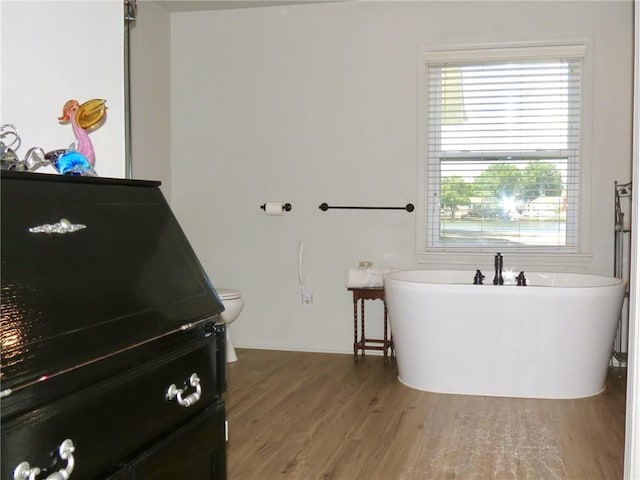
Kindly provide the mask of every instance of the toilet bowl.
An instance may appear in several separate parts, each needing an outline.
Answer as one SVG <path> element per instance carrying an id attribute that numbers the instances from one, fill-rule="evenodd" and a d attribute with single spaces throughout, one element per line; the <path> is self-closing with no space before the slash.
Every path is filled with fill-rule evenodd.
<path id="1" fill-rule="evenodd" d="M 231 363 L 237 361 L 237 357 L 230 336 L 230 325 L 239 315 L 244 306 L 244 302 L 240 291 L 227 288 L 218 288 L 216 290 L 220 299 L 226 309 L 221 313 L 221 319 L 226 323 L 226 357 L 227 363 Z"/>

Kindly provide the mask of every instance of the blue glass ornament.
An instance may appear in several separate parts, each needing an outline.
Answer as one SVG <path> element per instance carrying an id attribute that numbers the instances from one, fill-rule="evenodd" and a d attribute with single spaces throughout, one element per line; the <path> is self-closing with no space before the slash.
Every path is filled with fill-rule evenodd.
<path id="1" fill-rule="evenodd" d="M 65 175 L 88 176 L 96 176 L 96 173 L 85 156 L 76 151 L 68 151 L 56 159 L 53 164 L 56 169 L 60 174 Z"/>

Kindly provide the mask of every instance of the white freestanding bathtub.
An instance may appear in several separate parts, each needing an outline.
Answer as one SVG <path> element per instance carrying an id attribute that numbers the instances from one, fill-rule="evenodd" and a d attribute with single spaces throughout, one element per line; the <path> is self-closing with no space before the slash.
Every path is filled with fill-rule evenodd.
<path id="1" fill-rule="evenodd" d="M 560 273 L 526 273 L 527 286 L 506 285 L 493 286 L 487 273 L 487 285 L 473 285 L 474 272 L 447 270 L 416 270 L 391 273 L 385 276 L 385 293 L 395 348 L 399 381 L 415 389 L 441 393 L 540 398 L 577 398 L 595 395 L 603 391 L 626 286 L 620 279 L 595 275 Z"/>

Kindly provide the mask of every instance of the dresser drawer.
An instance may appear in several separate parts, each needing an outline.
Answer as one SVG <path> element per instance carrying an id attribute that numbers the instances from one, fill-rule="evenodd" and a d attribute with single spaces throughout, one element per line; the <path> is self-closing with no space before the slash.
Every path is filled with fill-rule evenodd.
<path id="1" fill-rule="evenodd" d="M 38 467 L 43 471 L 37 478 L 41 478 L 68 465 L 68 460 L 59 459 L 58 448 L 66 438 L 71 440 L 75 449 L 72 455 L 75 463 L 72 478 L 104 478 L 102 472 L 109 471 L 157 438 L 165 435 L 197 415 L 213 402 L 219 399 L 219 393 L 216 389 L 216 346 L 213 339 L 197 349 L 187 349 L 155 359 L 125 371 L 118 375 L 3 423 L 1 432 L 2 444 L 2 479 L 12 479 L 15 468 L 24 461 L 28 462 L 31 468 Z"/>
<path id="2" fill-rule="evenodd" d="M 175 480 L 182 479 L 205 480 L 225 480 L 227 476 L 226 471 L 226 434 L 225 411 L 223 402 L 218 402 L 209 406 L 197 416 L 159 440 L 111 476 L 104 477 L 108 480 Z"/>

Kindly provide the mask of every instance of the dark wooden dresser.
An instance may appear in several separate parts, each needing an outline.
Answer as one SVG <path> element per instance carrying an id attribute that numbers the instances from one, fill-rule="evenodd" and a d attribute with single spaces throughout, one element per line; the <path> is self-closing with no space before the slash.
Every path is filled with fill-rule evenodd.
<path id="1" fill-rule="evenodd" d="M 8 171 L 1 171 L 1 333 L 0 397 L 1 479 L 226 479 L 226 429 L 223 393 L 227 385 L 223 326 L 218 317 L 223 307 L 156 182 L 62 176 Z"/>

